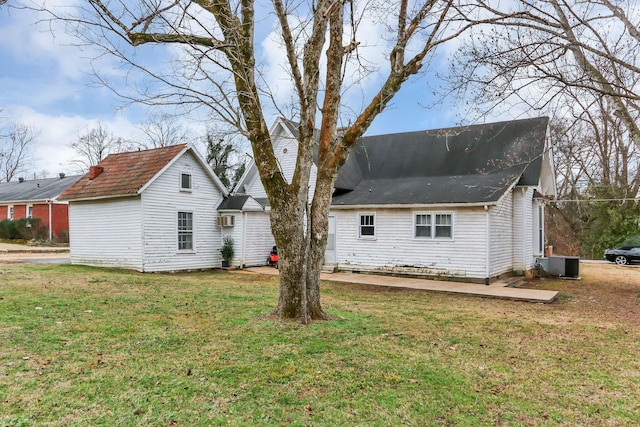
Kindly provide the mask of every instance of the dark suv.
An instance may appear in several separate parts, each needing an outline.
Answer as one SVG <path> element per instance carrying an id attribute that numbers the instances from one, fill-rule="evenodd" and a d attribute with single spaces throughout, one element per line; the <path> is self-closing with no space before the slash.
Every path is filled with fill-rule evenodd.
<path id="1" fill-rule="evenodd" d="M 607 249 L 604 253 L 604 257 L 607 261 L 614 262 L 619 265 L 625 265 L 636 262 L 640 262 L 640 245 L 629 245 L 627 246 L 622 246 L 616 249 Z"/>

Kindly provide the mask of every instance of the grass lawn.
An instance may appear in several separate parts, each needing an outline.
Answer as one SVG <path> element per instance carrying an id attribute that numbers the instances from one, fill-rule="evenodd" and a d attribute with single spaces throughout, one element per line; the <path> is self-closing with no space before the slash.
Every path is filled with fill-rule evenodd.
<path id="1" fill-rule="evenodd" d="M 545 287 L 563 292 L 558 302 L 547 305 L 329 283 L 323 284 L 323 306 L 337 320 L 304 326 L 262 318 L 276 305 L 277 277 L 219 272 L 149 274 L 65 265 L 0 264 L 0 426 L 63 425 L 149 425 L 153 426 L 266 425 L 335 426 L 456 425 L 516 425 L 617 426 L 640 425 L 640 327 L 635 316 L 606 315 L 587 297 L 572 295 L 571 286 L 583 291 L 603 285 L 585 274 L 583 282 L 546 281 Z M 640 279 L 624 284 L 626 305 L 640 306 Z"/>

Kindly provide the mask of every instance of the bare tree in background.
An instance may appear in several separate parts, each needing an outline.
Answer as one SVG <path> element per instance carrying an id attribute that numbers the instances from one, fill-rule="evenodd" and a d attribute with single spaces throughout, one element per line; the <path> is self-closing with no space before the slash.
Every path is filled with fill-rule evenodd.
<path id="1" fill-rule="evenodd" d="M 131 143 L 123 139 L 112 134 L 103 124 L 99 122 L 96 127 L 89 130 L 86 133 L 79 136 L 77 140 L 69 145 L 76 152 L 76 157 L 71 160 L 71 164 L 77 166 L 80 171 L 84 172 L 88 170 L 90 166 L 96 165 L 111 153 L 118 153 L 130 150 L 132 147 Z"/>
<path id="2" fill-rule="evenodd" d="M 130 99 L 147 103 L 180 105 L 188 109 L 200 109 L 236 128 L 250 141 L 256 165 L 271 205 L 271 225 L 280 256 L 280 293 L 274 316 L 285 319 L 298 319 L 302 322 L 327 318 L 320 301 L 320 273 L 327 239 L 328 215 L 334 181 L 349 152 L 373 121 L 387 106 L 407 79 L 421 71 L 440 44 L 457 37 L 476 22 L 460 24 L 461 15 L 474 9 L 476 4 L 434 0 L 373 0 L 361 3 L 330 0 L 287 2 L 276 0 L 256 6 L 254 0 L 175 1 L 167 3 L 148 0 L 89 0 L 81 4 L 85 8 L 76 16 L 57 16 L 55 9 L 48 12 L 70 24 L 76 24 L 76 31 L 84 42 L 99 45 L 131 67 L 155 79 L 155 85 L 143 89 L 139 95 L 120 93 Z M 255 36 L 257 21 L 275 27 L 285 56 L 281 64 L 283 75 L 292 85 L 293 91 L 286 104 L 278 103 L 276 88 L 268 86 L 257 57 Z M 291 111 L 295 115 L 286 117 L 298 123 L 298 152 L 295 170 L 291 179 L 285 178 L 274 153 L 266 117 L 269 111 Z M 366 17 L 383 24 L 379 43 L 386 52 L 387 64 L 380 64 L 378 57 L 367 58 L 368 49 L 360 48 L 360 25 Z M 170 45 L 181 52 L 181 58 L 165 66 L 153 68 L 124 43 L 141 49 L 143 45 Z M 351 87 L 363 94 L 357 83 L 374 71 L 378 73 L 370 82 L 376 88 L 354 105 L 344 105 L 344 91 Z M 317 178 L 311 199 L 309 186 L 315 150 L 317 154 Z M 339 119 L 344 130 L 342 138 L 335 137 Z"/>
<path id="3" fill-rule="evenodd" d="M 19 174 L 24 173 L 30 168 L 33 158 L 33 154 L 40 131 L 30 125 L 19 123 L 11 123 L 5 128 L 0 130 L 0 182 L 9 182 Z"/>
<path id="4" fill-rule="evenodd" d="M 558 185 L 558 202 L 549 212 L 549 242 L 563 253 L 599 257 L 604 248 L 621 243 L 624 237 L 638 234 L 639 206 L 635 199 L 640 189 L 640 150 L 633 142 L 628 131 L 620 119 L 615 116 L 605 98 L 600 97 L 590 98 L 580 91 L 571 102 L 572 120 L 552 121 L 551 136 L 555 146 L 554 155 Z"/>
<path id="5" fill-rule="evenodd" d="M 561 202 L 552 211 L 552 222 L 568 225 L 569 232 L 578 243 L 573 247 L 593 256 L 623 234 L 637 231 L 636 203 L 632 201 L 637 195 L 637 150 L 640 146 L 640 130 L 638 126 L 640 115 L 640 32 L 637 27 L 640 20 L 640 10 L 635 2 L 596 0 L 577 2 L 546 0 L 500 4 L 479 0 L 485 14 L 505 17 L 494 26 L 477 31 L 466 40 L 452 64 L 454 88 L 465 95 L 475 94 L 473 106 L 486 105 L 485 111 L 512 111 L 528 114 L 532 109 L 556 114 L 554 137 L 556 148 L 556 170 L 559 181 L 559 197 L 580 202 Z M 513 12 L 499 7 L 518 7 L 520 12 L 515 19 L 506 16 Z M 581 201 L 589 198 L 603 200 L 599 202 Z"/>
<path id="6" fill-rule="evenodd" d="M 568 89 L 580 91 L 605 98 L 610 105 L 612 113 L 624 124 L 636 145 L 640 146 L 640 130 L 634 118 L 638 113 L 640 62 L 640 33 L 636 25 L 640 20 L 640 10 L 631 2 L 612 2 L 608 0 L 594 0 L 578 2 L 555 0 L 541 0 L 533 2 L 496 3 L 479 0 L 478 5 L 483 8 L 483 14 L 502 18 L 494 26 L 477 31 L 467 39 L 456 57 L 452 59 L 454 89 L 466 96 L 475 92 L 475 108 L 481 103 L 486 107 L 483 111 L 504 107 L 512 110 L 517 102 L 522 105 L 520 110 L 548 110 L 550 104 L 565 96 Z M 516 15 L 509 8 L 519 8 Z"/>
<path id="7" fill-rule="evenodd" d="M 146 140 L 140 142 L 140 145 L 146 149 L 153 148 L 157 148 L 175 145 L 189 142 L 188 132 L 182 126 L 178 121 L 176 117 L 165 113 L 157 113 L 152 115 L 137 127 L 146 135 Z"/>

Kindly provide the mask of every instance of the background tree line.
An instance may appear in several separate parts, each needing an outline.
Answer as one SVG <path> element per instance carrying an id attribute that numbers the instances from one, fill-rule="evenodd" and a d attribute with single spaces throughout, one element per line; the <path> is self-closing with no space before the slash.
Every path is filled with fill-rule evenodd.
<path id="1" fill-rule="evenodd" d="M 193 135 L 173 116 L 165 114 L 151 114 L 147 119 L 138 125 L 142 135 L 137 140 L 114 134 L 107 125 L 101 122 L 79 134 L 76 140 L 69 144 L 76 155 L 68 162 L 74 173 L 85 173 L 91 165 L 96 165 L 110 154 L 143 149 L 150 149 L 185 143 L 192 143 L 201 149 L 206 150 L 205 156 L 207 163 L 230 191 L 245 170 L 245 160 L 243 141 L 235 135 L 211 128 L 203 135 Z M 0 182 L 7 182 L 22 177 L 45 178 L 51 175 L 48 171 L 33 171 L 33 165 L 42 131 L 33 125 L 8 120 L 4 120 L 0 130 Z"/>
<path id="2" fill-rule="evenodd" d="M 503 18 L 490 26 L 474 27 L 452 57 L 447 75 L 442 77 L 449 82 L 447 95 L 453 92 L 468 103 L 467 116 L 482 118 L 506 113 L 527 115 L 535 112 L 551 117 L 550 135 L 554 150 L 555 169 L 558 187 L 557 203 L 552 203 L 547 211 L 547 239 L 557 253 L 601 259 L 603 250 L 623 243 L 640 242 L 640 208 L 638 203 L 640 132 L 639 128 L 640 36 L 638 5 L 635 1 L 592 0 L 580 2 L 549 0 L 513 2 L 511 7 L 500 7 L 500 3 L 479 0 L 478 5 L 486 12 Z"/>
<path id="3" fill-rule="evenodd" d="M 552 121 L 550 132 L 554 147 L 555 168 L 558 187 L 558 203 L 552 203 L 547 211 L 547 239 L 557 253 L 581 256 L 592 259 L 600 259 L 604 249 L 623 244 L 640 244 L 640 204 L 637 198 L 640 187 L 640 150 L 631 140 L 628 132 L 603 99 L 593 99 L 589 107 L 571 119 Z M 583 103 L 582 99 L 575 104 Z"/>

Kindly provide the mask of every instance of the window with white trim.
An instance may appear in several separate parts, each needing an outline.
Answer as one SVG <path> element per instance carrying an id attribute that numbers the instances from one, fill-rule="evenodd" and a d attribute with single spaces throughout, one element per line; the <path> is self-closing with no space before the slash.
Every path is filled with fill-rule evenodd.
<path id="1" fill-rule="evenodd" d="M 32 205 L 28 205 L 27 208 L 27 218 L 32 218 L 33 216 L 33 207 Z"/>
<path id="2" fill-rule="evenodd" d="M 193 212 L 178 212 L 178 250 L 183 251 L 189 250 L 193 250 Z"/>
<path id="3" fill-rule="evenodd" d="M 435 234 L 434 238 L 452 238 L 453 235 L 452 230 L 453 226 L 452 221 L 452 214 L 435 214 Z"/>
<path id="4" fill-rule="evenodd" d="M 542 255 L 544 252 L 544 205 L 540 204 L 538 205 L 537 214 L 538 218 L 537 219 L 537 234 L 536 238 L 537 248 L 537 252 Z"/>
<path id="5" fill-rule="evenodd" d="M 14 207 L 13 205 L 9 205 L 8 208 L 8 219 L 13 220 L 14 216 Z"/>
<path id="6" fill-rule="evenodd" d="M 422 237 L 431 238 L 431 215 L 427 214 L 415 214 L 415 237 L 420 238 L 418 237 Z"/>
<path id="7" fill-rule="evenodd" d="M 371 213 L 363 213 L 359 215 L 359 238 L 375 238 L 375 214 Z"/>
<path id="8" fill-rule="evenodd" d="M 453 239 L 453 214 L 449 213 L 416 213 L 414 216 L 414 238 L 440 239 Z"/>
<path id="9" fill-rule="evenodd" d="M 180 189 L 183 191 L 191 191 L 192 187 L 192 174 L 183 173 L 181 174 L 180 183 Z"/>

